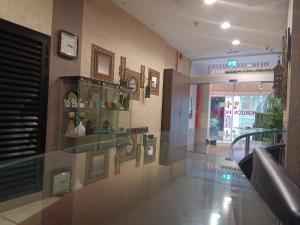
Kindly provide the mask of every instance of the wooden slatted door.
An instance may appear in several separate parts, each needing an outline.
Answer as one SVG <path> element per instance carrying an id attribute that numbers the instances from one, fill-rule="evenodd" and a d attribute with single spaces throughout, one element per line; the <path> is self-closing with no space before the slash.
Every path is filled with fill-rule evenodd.
<path id="1" fill-rule="evenodd" d="M 0 161 L 30 156 L 45 152 L 46 123 L 47 113 L 48 79 L 48 61 L 50 37 L 40 33 L 0 19 Z"/>

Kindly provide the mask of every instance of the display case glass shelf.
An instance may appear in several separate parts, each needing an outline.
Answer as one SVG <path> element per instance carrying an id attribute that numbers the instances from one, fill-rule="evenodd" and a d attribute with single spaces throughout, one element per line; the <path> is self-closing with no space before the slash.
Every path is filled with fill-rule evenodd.
<path id="1" fill-rule="evenodd" d="M 60 120 L 60 149 L 66 149 L 80 147 L 78 146 L 95 143 L 115 142 L 116 136 L 119 132 L 125 129 L 131 128 L 131 105 L 132 89 L 115 84 L 80 76 L 64 76 L 60 78 L 61 84 L 61 90 L 60 97 L 61 101 Z"/>

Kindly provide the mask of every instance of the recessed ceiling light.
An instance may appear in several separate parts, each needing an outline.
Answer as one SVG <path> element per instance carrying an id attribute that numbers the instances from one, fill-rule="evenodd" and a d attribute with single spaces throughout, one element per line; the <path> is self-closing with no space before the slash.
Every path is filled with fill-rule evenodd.
<path id="1" fill-rule="evenodd" d="M 224 22 L 221 24 L 221 28 L 225 30 L 230 28 L 231 26 L 232 25 L 228 22 Z"/>
<path id="2" fill-rule="evenodd" d="M 217 0 L 204 0 L 204 3 L 208 5 L 212 5 L 212 4 L 216 3 Z"/>
<path id="3" fill-rule="evenodd" d="M 232 45 L 239 45 L 240 43 L 241 42 L 237 39 L 232 41 Z"/>

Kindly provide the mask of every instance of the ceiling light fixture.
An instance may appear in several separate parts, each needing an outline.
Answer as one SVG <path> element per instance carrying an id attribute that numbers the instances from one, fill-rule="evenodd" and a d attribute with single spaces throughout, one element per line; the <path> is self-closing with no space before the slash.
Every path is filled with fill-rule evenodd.
<path id="1" fill-rule="evenodd" d="M 221 28 L 225 30 L 230 28 L 231 26 L 232 25 L 228 22 L 224 22 L 221 24 Z"/>
<path id="2" fill-rule="evenodd" d="M 241 42 L 237 39 L 232 41 L 232 45 L 239 45 L 240 43 Z"/>
<path id="3" fill-rule="evenodd" d="M 208 5 L 212 5 L 212 4 L 216 3 L 217 0 L 204 0 L 204 3 Z"/>

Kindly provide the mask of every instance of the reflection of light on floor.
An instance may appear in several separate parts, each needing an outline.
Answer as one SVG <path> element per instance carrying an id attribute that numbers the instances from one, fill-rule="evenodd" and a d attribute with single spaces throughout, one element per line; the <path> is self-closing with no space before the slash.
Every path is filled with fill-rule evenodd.
<path id="1" fill-rule="evenodd" d="M 221 179 L 223 180 L 227 180 L 225 181 L 230 180 L 232 179 L 232 175 L 230 174 L 225 173 L 223 175 L 222 173 Z"/>
<path id="2" fill-rule="evenodd" d="M 210 225 L 218 225 L 218 221 L 220 218 L 221 217 L 220 214 L 216 213 L 212 213 L 210 219 Z"/>
<path id="3" fill-rule="evenodd" d="M 218 141 L 217 145 L 208 145 L 207 148 L 207 152 L 208 154 L 219 155 L 229 156 L 231 151 L 231 145 L 228 143 L 219 143 Z"/>
<path id="4" fill-rule="evenodd" d="M 227 196 L 228 197 L 224 197 L 223 204 L 223 208 L 225 211 L 229 211 L 228 210 L 232 201 L 232 198 Z"/>

